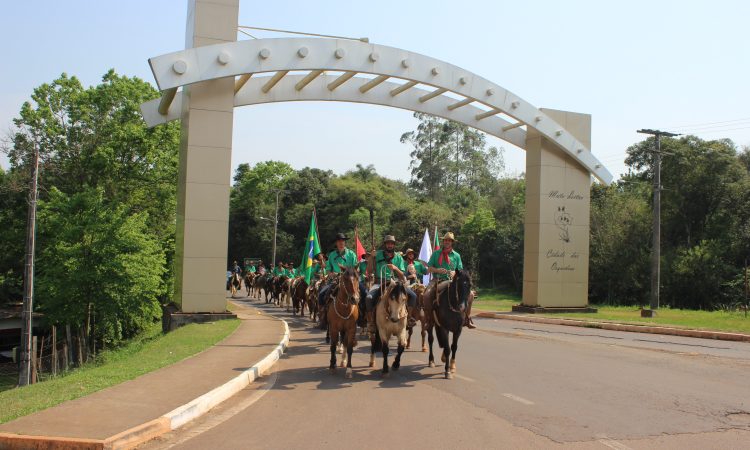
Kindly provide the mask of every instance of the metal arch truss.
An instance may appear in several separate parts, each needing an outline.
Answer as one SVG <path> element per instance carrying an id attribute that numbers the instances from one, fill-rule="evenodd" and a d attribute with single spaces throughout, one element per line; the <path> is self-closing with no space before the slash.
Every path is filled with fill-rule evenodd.
<path id="1" fill-rule="evenodd" d="M 197 47 L 152 58 L 148 61 L 163 97 L 144 103 L 140 108 L 149 127 L 180 118 L 182 96 L 176 96 L 177 87 L 220 78 L 236 77 L 234 106 L 293 101 L 332 101 L 365 103 L 394 107 L 443 117 L 486 132 L 521 148 L 526 148 L 526 128 L 536 130 L 584 167 L 601 182 L 608 184 L 612 181 L 612 175 L 585 146 L 560 125 L 538 109 L 514 94 L 482 77 L 445 62 L 401 49 L 349 40 L 312 38 L 281 38 L 248 40 Z M 261 72 L 271 76 L 253 77 Z"/>

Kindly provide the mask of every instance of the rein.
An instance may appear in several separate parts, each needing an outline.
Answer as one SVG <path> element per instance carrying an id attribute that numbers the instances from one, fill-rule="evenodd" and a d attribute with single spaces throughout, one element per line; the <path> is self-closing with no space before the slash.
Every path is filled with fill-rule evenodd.
<path id="1" fill-rule="evenodd" d="M 347 294 L 346 301 L 343 305 L 345 307 L 349 306 L 349 313 L 345 317 L 341 314 L 338 311 L 337 305 L 339 304 L 339 296 L 334 297 L 334 302 L 333 309 L 336 314 L 340 319 L 344 320 L 348 320 L 353 315 L 355 303 L 351 303 L 351 299 L 354 297 L 354 293 L 349 292 L 345 281 L 339 284 L 343 284 L 343 291 Z"/>

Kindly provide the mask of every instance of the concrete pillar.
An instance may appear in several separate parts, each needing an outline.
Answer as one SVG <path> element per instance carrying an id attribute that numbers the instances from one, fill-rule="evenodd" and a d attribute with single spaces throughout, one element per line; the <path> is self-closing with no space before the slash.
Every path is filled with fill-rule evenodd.
<path id="1" fill-rule="evenodd" d="M 183 89 L 181 120 L 181 134 L 178 185 L 174 301 L 184 313 L 207 312 L 222 312 L 226 310 L 225 274 L 227 269 L 227 245 L 233 116 L 234 78 L 227 78 L 194 84 Z M 186 48 L 236 41 L 238 20 L 239 0 L 189 0 L 186 34 Z"/>
<path id="2" fill-rule="evenodd" d="M 527 135 L 526 178 L 526 203 L 524 245 L 523 305 L 530 307 L 553 308 L 586 308 L 588 303 L 590 192 L 591 178 L 589 172 L 540 134 L 530 129 Z M 541 110 L 587 147 L 591 146 L 591 115 L 546 109 Z"/>

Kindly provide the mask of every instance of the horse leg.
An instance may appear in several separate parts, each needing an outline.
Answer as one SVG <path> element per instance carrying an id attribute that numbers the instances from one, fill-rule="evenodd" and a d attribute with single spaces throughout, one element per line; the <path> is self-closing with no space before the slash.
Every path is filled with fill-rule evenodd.
<path id="1" fill-rule="evenodd" d="M 410 349 L 410 344 L 413 332 L 413 327 L 410 327 L 406 329 L 408 329 L 408 333 L 406 347 L 404 348 L 409 349 Z"/>
<path id="2" fill-rule="evenodd" d="M 371 345 L 371 352 L 370 356 L 369 367 L 374 367 L 375 363 L 375 353 L 377 348 L 376 345 L 376 339 L 380 339 L 379 338 L 376 333 L 370 337 Z"/>
<path id="3" fill-rule="evenodd" d="M 440 341 L 444 342 L 443 349 L 443 354 L 441 359 L 444 363 L 444 374 L 446 379 L 452 379 L 453 377 L 449 367 L 451 350 L 450 346 L 448 342 L 448 333 L 447 329 L 440 328 L 438 331 L 438 336 Z"/>
<path id="4" fill-rule="evenodd" d="M 330 346 L 330 350 L 331 356 L 330 361 L 329 370 L 331 374 L 334 374 L 336 370 L 336 348 L 337 344 L 334 339 L 331 343 Z"/>
<path id="5" fill-rule="evenodd" d="M 351 341 L 347 343 L 347 361 L 345 377 L 349 379 L 351 379 L 353 375 L 352 374 L 352 355 L 354 346 L 352 342 Z"/>
<path id="6" fill-rule="evenodd" d="M 427 352 L 426 339 L 426 328 L 424 320 L 421 320 L 421 330 L 422 348 L 421 352 Z"/>
<path id="7" fill-rule="evenodd" d="M 399 370 L 400 366 L 400 362 L 402 354 L 403 353 L 405 348 L 403 344 L 401 343 L 400 342 L 397 348 L 397 354 L 392 365 L 393 370 Z"/>
<path id="8" fill-rule="evenodd" d="M 456 356 L 458 340 L 460 336 L 461 330 L 453 333 L 453 336 L 451 348 L 450 371 L 455 374 L 456 371 Z"/>
<path id="9" fill-rule="evenodd" d="M 433 344 L 434 340 L 433 331 L 433 326 L 428 326 L 427 330 L 429 346 L 429 352 L 428 363 L 429 367 L 435 367 L 435 361 L 433 351 Z"/>
<path id="10" fill-rule="evenodd" d="M 388 355 L 389 351 L 389 347 L 388 342 L 384 342 L 381 338 L 382 351 L 383 357 L 383 363 L 382 376 L 384 377 L 388 377 L 389 375 Z"/>
<path id="11" fill-rule="evenodd" d="M 346 359 L 346 350 L 345 345 L 347 341 L 346 338 L 346 332 L 342 330 L 340 333 L 340 337 L 339 342 L 337 349 L 341 354 L 342 355 L 342 359 L 340 367 L 345 367 Z"/>

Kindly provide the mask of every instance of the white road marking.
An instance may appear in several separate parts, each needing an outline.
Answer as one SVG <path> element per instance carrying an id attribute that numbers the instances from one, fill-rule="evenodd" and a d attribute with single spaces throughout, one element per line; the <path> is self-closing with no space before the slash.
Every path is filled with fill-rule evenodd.
<path id="1" fill-rule="evenodd" d="M 473 379 L 457 373 L 452 374 L 457 378 L 470 382 L 475 382 L 475 380 Z"/>
<path id="2" fill-rule="evenodd" d="M 166 442 L 162 445 L 158 445 L 157 449 L 164 450 L 169 449 L 185 442 L 221 424 L 252 405 L 259 400 L 272 389 L 278 377 L 278 372 L 274 371 L 269 378 L 267 383 L 263 387 L 256 390 L 250 397 L 228 409 L 218 414 L 203 417 L 208 417 L 208 419 L 196 426 L 180 432 L 180 429 L 174 430 L 181 434 L 175 436 L 176 440 Z"/>
<path id="3" fill-rule="evenodd" d="M 523 404 L 526 405 L 534 405 L 534 402 L 515 395 L 510 393 L 503 393 L 502 395 L 508 398 Z"/>
<path id="4" fill-rule="evenodd" d="M 617 450 L 632 450 L 631 448 L 617 441 L 607 438 L 599 438 L 598 442 L 610 448 Z"/>

